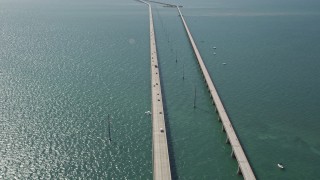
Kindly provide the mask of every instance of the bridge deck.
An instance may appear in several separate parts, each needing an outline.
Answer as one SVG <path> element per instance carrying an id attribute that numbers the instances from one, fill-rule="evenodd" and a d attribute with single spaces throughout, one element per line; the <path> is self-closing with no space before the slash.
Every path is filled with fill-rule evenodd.
<path id="1" fill-rule="evenodd" d="M 216 89 L 204 63 L 196 45 L 193 39 L 191 32 L 190 32 L 182 14 L 178 6 L 177 8 L 180 16 L 183 23 L 193 49 L 198 61 L 198 63 L 202 72 L 210 92 L 210 96 L 211 96 L 215 104 L 217 112 L 219 113 L 220 119 L 222 123 L 228 139 L 232 148 L 233 154 L 237 160 L 239 167 L 244 178 L 248 180 L 252 180 L 256 179 L 254 174 L 249 163 L 240 143 L 236 134 L 234 130 L 231 122 L 224 107 Z"/>
<path id="2" fill-rule="evenodd" d="M 152 103 L 152 120 L 153 128 L 152 132 L 153 136 L 153 180 L 171 180 L 171 174 L 169 157 L 167 140 L 165 123 L 164 114 L 163 102 L 161 90 L 160 78 L 160 74 L 157 56 L 157 52 L 155 35 L 154 30 L 152 10 L 151 5 L 141 0 L 140 2 L 147 4 L 149 8 L 150 28 L 150 39 L 151 61 L 151 81 Z"/>

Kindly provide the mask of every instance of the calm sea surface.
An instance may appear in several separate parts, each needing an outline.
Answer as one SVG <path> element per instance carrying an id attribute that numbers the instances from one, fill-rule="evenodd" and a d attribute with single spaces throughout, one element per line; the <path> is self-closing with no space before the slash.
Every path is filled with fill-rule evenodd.
<path id="1" fill-rule="evenodd" d="M 149 20 L 147 6 L 132 0 L 95 0 L 91 1 L 77 0 L 64 1 L 60 0 L 0 0 L 0 179 L 152 179 L 152 148 L 151 119 L 143 113 L 151 109 L 150 78 Z M 320 2 L 315 0 L 272 0 L 268 1 L 254 0 L 203 0 L 199 1 L 185 0 L 168 0 L 164 2 L 183 4 L 182 11 L 209 71 L 215 83 L 257 177 L 261 179 L 320 179 L 320 50 Z M 221 125 L 218 121 L 182 24 L 175 9 L 153 4 L 153 10 L 165 105 L 169 144 L 173 176 L 178 179 L 243 179 L 236 174 L 237 162 L 230 157 L 231 147 L 225 143 L 226 135 L 221 132 Z M 110 115 L 112 142 L 108 143 L 108 115 Z M 285 171 L 276 167 L 279 161 L 285 165 Z M 196 108 L 192 107 L 196 89 Z"/>

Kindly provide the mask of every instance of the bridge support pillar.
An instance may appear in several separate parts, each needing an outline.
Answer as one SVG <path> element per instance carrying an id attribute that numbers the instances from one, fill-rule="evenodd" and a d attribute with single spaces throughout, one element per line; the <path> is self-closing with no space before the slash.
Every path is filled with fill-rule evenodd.
<path id="1" fill-rule="evenodd" d="M 232 156 L 230 157 L 235 158 L 234 152 L 232 148 L 231 155 Z"/>
<path id="2" fill-rule="evenodd" d="M 222 132 L 225 132 L 225 129 L 222 123 L 222 130 L 221 128 Z"/>
<path id="3" fill-rule="evenodd" d="M 226 141 L 225 143 L 227 144 L 230 144 L 229 138 L 227 136 Z"/>
<path id="4" fill-rule="evenodd" d="M 239 165 L 238 164 L 237 174 L 240 175 L 242 174 L 242 172 Z"/>

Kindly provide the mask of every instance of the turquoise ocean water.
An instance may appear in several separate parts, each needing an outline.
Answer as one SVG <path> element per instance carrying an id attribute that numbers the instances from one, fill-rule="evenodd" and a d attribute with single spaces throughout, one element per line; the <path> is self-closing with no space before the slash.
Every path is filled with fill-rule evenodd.
<path id="1" fill-rule="evenodd" d="M 127 0 L 95 0 L 91 1 L 31 0 L 0 0 L 0 179 L 113 179 L 152 179 L 152 168 L 151 119 L 143 113 L 150 109 L 150 58 L 148 9 L 144 4 Z M 170 3 L 179 3 L 183 5 L 182 11 L 209 71 L 216 85 L 257 177 L 261 179 L 319 179 L 320 157 L 320 110 L 320 80 L 319 76 L 320 40 L 320 2 L 313 0 L 286 0 L 274 1 L 246 0 L 241 2 L 233 0 L 168 1 Z M 225 142 L 225 136 L 212 106 L 182 24 L 175 9 L 153 4 L 153 10 L 163 89 L 173 176 L 177 179 L 242 179 L 236 174 L 237 164 L 230 156 L 231 148 Z M 111 115 L 111 143 L 108 142 L 108 115 Z M 275 165 L 281 161 L 286 167 L 283 172 Z M 197 93 L 195 110 L 193 106 L 195 88 Z"/>

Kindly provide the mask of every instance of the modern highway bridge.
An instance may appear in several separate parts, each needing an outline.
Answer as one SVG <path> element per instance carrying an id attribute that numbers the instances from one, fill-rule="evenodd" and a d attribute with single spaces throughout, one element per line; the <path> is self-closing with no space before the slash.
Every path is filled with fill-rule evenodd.
<path id="1" fill-rule="evenodd" d="M 150 4 L 146 2 L 141 0 L 140 2 L 147 4 L 149 8 L 150 29 L 150 33 L 151 67 L 151 81 L 152 103 L 152 124 L 153 128 L 152 133 L 153 138 L 152 142 L 153 160 L 153 180 L 170 180 L 171 178 L 170 162 L 169 159 L 168 146 L 166 132 L 163 103 L 161 89 L 160 78 L 160 74 L 157 55 L 156 41 L 155 37 L 153 21 L 152 9 Z"/>

